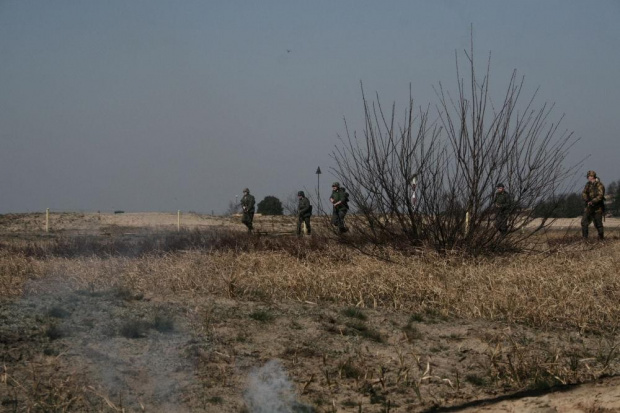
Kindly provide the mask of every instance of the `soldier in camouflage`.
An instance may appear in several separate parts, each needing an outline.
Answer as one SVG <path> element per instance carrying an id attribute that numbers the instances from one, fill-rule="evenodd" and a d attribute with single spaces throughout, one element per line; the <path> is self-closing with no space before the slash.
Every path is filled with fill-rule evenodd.
<path id="1" fill-rule="evenodd" d="M 310 235 L 311 231 L 310 219 L 312 214 L 312 207 L 308 198 L 305 197 L 305 193 L 302 191 L 298 191 L 298 200 L 299 198 L 297 214 L 298 212 L 297 235 L 301 237 L 302 231 L 302 223 L 305 224 L 307 234 Z"/>
<path id="2" fill-rule="evenodd" d="M 603 184 L 597 176 L 595 171 L 590 170 L 587 174 L 588 181 L 585 186 L 582 192 L 582 198 L 585 203 L 585 207 L 581 223 L 583 238 L 588 238 L 588 229 L 593 220 L 598 233 L 598 239 L 604 240 L 603 218 L 605 205 L 604 204 L 605 188 Z"/>
<path id="3" fill-rule="evenodd" d="M 344 219 L 348 211 L 348 196 L 343 188 L 341 188 L 339 182 L 334 182 L 332 185 L 332 193 L 329 201 L 333 204 L 332 225 L 337 226 L 340 233 L 348 232 L 348 228 L 345 227 Z"/>
<path id="4" fill-rule="evenodd" d="M 253 228 L 253 219 L 255 211 L 255 199 L 253 195 L 251 195 L 249 189 L 245 188 L 243 191 L 243 196 L 240 202 L 243 210 L 242 223 L 245 224 L 248 229 L 248 232 L 252 232 Z"/>
<path id="5" fill-rule="evenodd" d="M 510 195 L 505 191 L 505 187 L 502 183 L 498 183 L 496 187 L 496 191 L 493 202 L 496 211 L 495 220 L 495 224 L 496 228 L 502 236 L 508 234 L 508 219 L 510 208 Z"/>

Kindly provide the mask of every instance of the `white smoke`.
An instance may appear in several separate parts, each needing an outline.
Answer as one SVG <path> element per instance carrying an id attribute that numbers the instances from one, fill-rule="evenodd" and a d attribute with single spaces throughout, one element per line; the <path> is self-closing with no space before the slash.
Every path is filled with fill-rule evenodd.
<path id="1" fill-rule="evenodd" d="M 299 403 L 297 400 L 293 385 L 290 381 L 279 360 L 271 360 L 259 369 L 253 371 L 250 375 L 248 381 L 248 386 L 244 396 L 247 407 L 250 413 L 288 413 L 305 411 L 309 412 L 313 410 Z"/>

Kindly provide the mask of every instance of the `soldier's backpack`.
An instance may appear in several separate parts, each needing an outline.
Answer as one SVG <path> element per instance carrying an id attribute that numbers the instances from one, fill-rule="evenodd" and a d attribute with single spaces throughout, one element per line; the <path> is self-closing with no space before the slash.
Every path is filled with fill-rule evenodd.
<path id="1" fill-rule="evenodd" d="M 345 188 L 342 187 L 338 189 L 341 193 L 342 197 L 342 201 L 344 205 L 348 208 L 349 199 L 349 195 L 348 192 L 346 192 Z"/>

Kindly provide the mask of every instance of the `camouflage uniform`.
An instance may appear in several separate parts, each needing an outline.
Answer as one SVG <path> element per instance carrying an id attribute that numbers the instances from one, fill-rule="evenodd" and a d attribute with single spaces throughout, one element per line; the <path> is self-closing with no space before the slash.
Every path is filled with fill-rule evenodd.
<path id="1" fill-rule="evenodd" d="M 332 225 L 337 226 L 341 233 L 348 231 L 344 223 L 344 219 L 348 211 L 348 206 L 347 202 L 344 188 L 341 188 L 338 182 L 334 182 L 332 185 L 333 190 L 330 199 L 331 203 L 334 204 L 332 216 Z"/>
<path id="2" fill-rule="evenodd" d="M 255 211 L 255 198 L 249 193 L 249 189 L 245 188 L 243 192 L 244 194 L 240 202 L 242 207 L 243 211 L 242 223 L 246 225 L 249 233 L 253 230 L 253 219 Z"/>
<path id="3" fill-rule="evenodd" d="M 310 235 L 311 231 L 310 219 L 312 214 L 312 207 L 308 198 L 306 198 L 303 191 L 299 191 L 298 194 L 299 199 L 298 208 L 298 212 L 297 235 L 301 235 L 302 231 L 302 223 L 305 223 L 307 234 Z"/>
<path id="4" fill-rule="evenodd" d="M 593 177 L 593 181 L 588 180 L 582 192 L 582 198 L 585 203 L 585 207 L 581 223 L 583 238 L 587 238 L 589 225 L 594 221 L 594 224 L 597 230 L 599 239 L 604 239 L 603 219 L 604 211 L 604 204 L 605 188 L 604 186 L 594 171 L 588 171 L 587 178 Z"/>
<path id="5" fill-rule="evenodd" d="M 510 195 L 504 190 L 496 192 L 493 203 L 496 210 L 495 222 L 495 226 L 498 231 L 503 235 L 507 234 L 508 230 L 508 218 L 510 210 L 510 202 L 511 204 Z M 503 184 L 498 184 L 496 188 L 504 188 Z"/>

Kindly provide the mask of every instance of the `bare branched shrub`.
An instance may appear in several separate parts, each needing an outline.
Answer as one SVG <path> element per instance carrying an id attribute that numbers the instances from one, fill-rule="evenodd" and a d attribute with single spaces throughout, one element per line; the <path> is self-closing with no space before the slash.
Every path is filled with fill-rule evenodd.
<path id="1" fill-rule="evenodd" d="M 384 111 L 378 96 L 370 102 L 362 90 L 365 123 L 362 135 L 350 131 L 345 119 L 346 135 L 332 154 L 336 164 L 334 172 L 347 189 L 357 213 L 348 219 L 364 237 L 376 243 L 387 242 L 409 246 L 428 243 L 439 251 L 460 248 L 473 252 L 495 249 L 499 244 L 509 248 L 517 247 L 551 222 L 546 215 L 534 224 L 533 208 L 547 197 L 564 191 L 567 180 L 577 168 L 563 165 L 569 150 L 575 142 L 572 131 L 559 132 L 560 119 L 556 122 L 550 121 L 553 105 L 544 104 L 538 109 L 534 104 L 536 93 L 524 104 L 519 103 L 525 82 L 514 70 L 499 104 L 493 101 L 490 86 L 490 56 L 482 79 L 477 74 L 472 50 L 465 51 L 467 76 L 462 77 L 460 61 L 456 55 L 457 93 L 454 97 L 440 83 L 436 90 L 438 102 L 435 106 L 436 114 L 431 120 L 431 105 L 416 110 L 411 93 L 403 118 L 398 122 L 395 103 L 389 112 Z M 512 198 L 507 215 L 508 237 L 500 236 L 495 226 L 494 193 L 497 182 L 504 183 Z"/>

